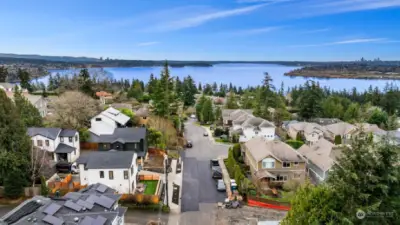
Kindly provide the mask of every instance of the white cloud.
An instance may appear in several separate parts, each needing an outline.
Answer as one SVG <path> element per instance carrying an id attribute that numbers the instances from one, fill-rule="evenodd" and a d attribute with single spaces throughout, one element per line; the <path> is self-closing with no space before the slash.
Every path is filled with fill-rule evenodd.
<path id="1" fill-rule="evenodd" d="M 263 7 L 268 4 L 260 4 L 256 5 L 227 10 L 222 10 L 213 12 L 203 13 L 197 15 L 168 22 L 161 24 L 150 29 L 157 31 L 163 31 L 178 30 L 193 27 L 199 26 L 206 23 L 214 20 L 246 14 L 254 11 Z"/>
<path id="2" fill-rule="evenodd" d="M 240 3 L 278 3 L 291 1 L 293 0 L 238 0 L 235 2 Z"/>
<path id="3" fill-rule="evenodd" d="M 385 38 L 368 38 L 370 39 L 365 38 L 363 39 L 352 39 L 334 42 L 325 43 L 317 44 L 298 45 L 289 46 L 292 47 L 318 47 L 324 46 L 343 45 L 351 44 L 370 43 L 387 43 L 388 40 Z"/>
<path id="4" fill-rule="evenodd" d="M 138 43 L 137 46 L 149 46 L 158 44 L 161 42 L 157 42 L 156 41 L 152 42 L 146 42 Z"/>
<path id="5" fill-rule="evenodd" d="M 241 30 L 232 32 L 232 34 L 237 35 L 252 35 L 256 34 L 265 33 L 277 30 L 283 28 L 279 26 L 273 26 L 271 27 L 267 27 L 251 29 Z"/>

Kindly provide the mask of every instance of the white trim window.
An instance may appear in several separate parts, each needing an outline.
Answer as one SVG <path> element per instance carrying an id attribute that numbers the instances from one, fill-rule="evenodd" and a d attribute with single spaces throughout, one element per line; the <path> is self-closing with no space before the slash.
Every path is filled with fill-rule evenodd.
<path id="1" fill-rule="evenodd" d="M 275 159 L 271 158 L 266 158 L 262 160 L 262 167 L 263 169 L 268 168 L 275 168 Z"/>
<path id="2" fill-rule="evenodd" d="M 293 163 L 294 167 L 298 167 L 299 163 L 300 162 L 295 162 Z"/>

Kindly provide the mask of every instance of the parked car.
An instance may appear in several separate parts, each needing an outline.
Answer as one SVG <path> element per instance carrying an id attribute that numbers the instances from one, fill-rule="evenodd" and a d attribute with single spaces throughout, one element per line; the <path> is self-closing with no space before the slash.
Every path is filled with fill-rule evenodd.
<path id="1" fill-rule="evenodd" d="M 212 169 L 212 178 L 215 179 L 221 179 L 223 178 L 222 173 L 222 171 L 220 167 L 216 167 Z"/>
<path id="2" fill-rule="evenodd" d="M 186 147 L 188 148 L 192 148 L 193 146 L 192 142 L 191 141 L 187 141 Z"/>
<path id="3" fill-rule="evenodd" d="M 70 173 L 75 174 L 79 173 L 79 169 L 78 169 L 76 164 L 72 164 L 68 162 L 65 162 L 61 161 L 56 164 L 56 169 L 57 173 Z"/>
<path id="4" fill-rule="evenodd" d="M 218 192 L 219 191 L 226 191 L 226 188 L 223 180 L 222 179 L 218 179 L 220 180 L 217 180 L 216 184 Z"/>
<path id="5" fill-rule="evenodd" d="M 197 118 L 196 117 L 196 115 L 195 114 L 191 114 L 190 118 L 193 119 Z"/>
<path id="6" fill-rule="evenodd" d="M 219 167 L 219 163 L 218 159 L 211 159 L 210 162 L 210 168 L 217 167 Z"/>
<path id="7" fill-rule="evenodd" d="M 203 136 L 207 137 L 208 136 L 208 132 L 206 130 L 203 134 Z"/>

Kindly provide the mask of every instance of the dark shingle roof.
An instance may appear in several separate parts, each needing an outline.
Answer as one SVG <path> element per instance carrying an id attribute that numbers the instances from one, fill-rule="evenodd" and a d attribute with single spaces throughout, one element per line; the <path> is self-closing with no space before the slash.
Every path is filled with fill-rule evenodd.
<path id="1" fill-rule="evenodd" d="M 61 130 L 60 128 L 46 128 L 30 127 L 27 132 L 30 137 L 35 137 L 33 136 L 40 135 L 46 137 L 50 139 L 55 140 L 59 134 Z"/>
<path id="2" fill-rule="evenodd" d="M 96 135 L 92 133 L 91 134 L 90 140 L 91 142 L 100 143 L 113 143 L 117 140 L 119 139 L 124 141 L 125 143 L 140 142 L 141 139 L 145 139 L 146 137 L 146 128 L 141 127 L 139 128 L 117 128 L 115 129 L 113 134 L 109 135 Z"/>
<path id="3" fill-rule="evenodd" d="M 59 136 L 62 137 L 74 137 L 77 132 L 76 130 L 68 129 L 63 129 L 60 134 Z"/>
<path id="4" fill-rule="evenodd" d="M 102 151 L 104 152 L 98 151 L 100 152 L 91 152 L 88 154 L 80 156 L 77 161 L 77 164 L 85 164 L 85 169 L 119 169 L 130 168 L 132 164 L 133 158 L 135 152 L 131 151 Z"/>
<path id="5" fill-rule="evenodd" d="M 70 153 L 74 151 L 75 149 L 76 151 L 76 148 L 71 146 L 65 145 L 67 144 L 60 143 L 55 150 L 55 153 Z"/>

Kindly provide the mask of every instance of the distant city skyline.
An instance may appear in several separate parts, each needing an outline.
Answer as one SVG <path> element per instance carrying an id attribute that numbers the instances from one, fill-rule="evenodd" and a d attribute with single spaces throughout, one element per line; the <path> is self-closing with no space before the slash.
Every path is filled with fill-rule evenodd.
<path id="1" fill-rule="evenodd" d="M 362 57 L 371 60 L 378 58 L 385 60 L 400 60 L 400 23 L 400 0 L 220 0 L 156 0 L 152 1 L 128 0 L 98 2 L 93 0 L 80 1 L 76 0 L 57 2 L 46 0 L 29 1 L 19 0 L 4 0 L 0 9 L 0 26 L 2 30 L 0 37 L 0 53 L 33 54 L 56 56 L 64 56 L 150 60 L 217 60 L 270 61 L 274 60 L 325 61 L 358 60 Z"/>

